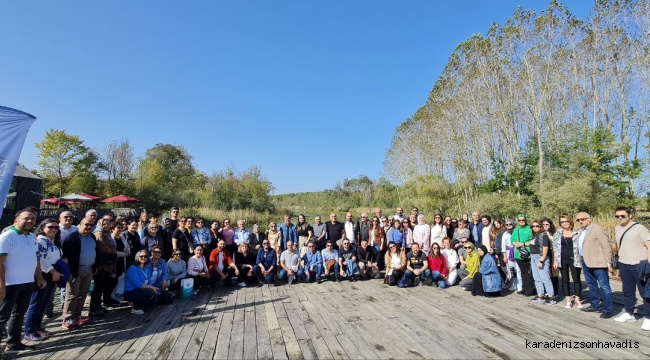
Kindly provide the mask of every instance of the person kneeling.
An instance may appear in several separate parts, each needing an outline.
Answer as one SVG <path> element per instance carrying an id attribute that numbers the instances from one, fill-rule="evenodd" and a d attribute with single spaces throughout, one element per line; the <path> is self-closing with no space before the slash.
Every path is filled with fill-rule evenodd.
<path id="1" fill-rule="evenodd" d="M 385 256 L 386 272 L 386 276 L 384 280 L 384 283 L 390 286 L 394 286 L 397 285 L 404 275 L 404 271 L 407 263 L 406 256 L 403 251 L 400 250 L 400 246 L 396 243 L 392 242 L 389 245 L 389 250 Z"/>
<path id="2" fill-rule="evenodd" d="M 363 280 L 373 278 L 378 279 L 380 278 L 379 269 L 377 263 L 377 252 L 374 247 L 368 245 L 368 240 L 361 240 L 361 245 L 357 249 L 357 256 L 359 271 Z"/>
<path id="3" fill-rule="evenodd" d="M 301 269 L 299 269 L 298 273 L 298 277 L 302 279 L 306 282 L 311 282 L 316 281 L 319 285 L 321 282 L 321 274 L 323 270 L 323 264 L 322 257 L 320 252 L 316 250 L 316 243 L 310 240 L 307 244 L 307 250 L 303 256 Z"/>
<path id="4" fill-rule="evenodd" d="M 480 260 L 479 256 L 474 249 L 474 245 L 470 242 L 466 242 L 463 246 L 466 253 L 466 259 L 465 263 L 466 265 L 465 269 L 460 269 L 458 273 L 461 280 L 459 285 L 463 290 L 470 291 L 473 285 L 473 279 L 476 273 L 478 272 L 480 264 Z"/>
<path id="5" fill-rule="evenodd" d="M 324 264 L 324 269 L 323 274 L 325 279 L 329 279 L 330 275 L 334 275 L 337 284 L 345 274 L 340 267 L 339 260 L 339 255 L 337 250 L 333 248 L 335 243 L 329 239 L 326 244 L 326 247 L 321 253 L 322 260 Z"/>
<path id="6" fill-rule="evenodd" d="M 145 250 L 139 250 L 135 256 L 135 262 L 127 271 L 125 275 L 124 299 L 132 304 L 132 309 L 131 313 L 138 315 L 144 314 L 143 307 L 152 306 L 156 305 L 158 301 L 157 294 L 158 289 L 151 285 L 151 268 L 149 265 L 149 256 Z"/>
<path id="7" fill-rule="evenodd" d="M 434 284 L 436 284 L 439 288 L 443 289 L 447 287 L 450 282 L 447 277 L 448 273 L 449 267 L 447 263 L 446 258 L 443 253 L 441 253 L 440 245 L 438 243 L 434 242 L 431 247 L 431 251 L 428 256 L 428 261 L 429 269 L 431 272 L 431 278 Z M 447 237 L 447 239 L 447 245 L 449 242 Z"/>
<path id="8" fill-rule="evenodd" d="M 274 281 L 276 273 L 277 254 L 275 250 L 271 248 L 269 240 L 265 239 L 262 243 L 262 247 L 257 253 L 256 264 L 254 268 L 254 272 L 257 277 L 259 282 L 258 286 L 261 286 L 265 283 L 270 284 Z"/>
<path id="9" fill-rule="evenodd" d="M 425 254 L 419 250 L 420 244 L 415 241 L 411 246 L 411 251 L 407 255 L 407 265 L 405 275 L 409 280 L 409 284 L 415 286 L 424 285 L 425 283 L 430 286 L 432 285 L 431 272 L 428 268 L 428 263 L 426 254 Z"/>
<path id="10" fill-rule="evenodd" d="M 280 283 L 284 283 L 285 281 L 291 284 L 299 279 L 297 277 L 300 265 L 300 257 L 299 252 L 294 250 L 294 244 L 292 240 L 288 240 L 286 243 L 287 249 L 281 255 L 280 262 L 281 270 L 280 268 L 279 279 Z"/>
<path id="11" fill-rule="evenodd" d="M 342 240 L 342 248 L 339 253 L 339 266 L 343 275 L 344 273 L 348 280 L 355 282 L 359 276 L 359 269 L 356 262 L 357 258 L 356 255 L 356 251 L 353 250 L 350 245 L 350 241 L 347 239 Z"/>
<path id="12" fill-rule="evenodd" d="M 198 291 L 212 284 L 211 278 L 208 267 L 203 256 L 203 248 L 200 244 L 194 248 L 194 255 L 188 259 L 188 266 L 187 271 L 188 277 L 194 279 L 194 294 L 198 294 Z"/>
<path id="13" fill-rule="evenodd" d="M 220 240 L 216 249 L 213 250 L 210 255 L 210 263 L 209 272 L 211 275 L 211 281 L 214 285 L 220 280 L 224 282 L 224 285 L 229 286 L 232 284 L 232 278 L 239 275 L 239 271 L 233 260 L 232 256 L 226 248 L 226 244 L 225 240 Z"/>

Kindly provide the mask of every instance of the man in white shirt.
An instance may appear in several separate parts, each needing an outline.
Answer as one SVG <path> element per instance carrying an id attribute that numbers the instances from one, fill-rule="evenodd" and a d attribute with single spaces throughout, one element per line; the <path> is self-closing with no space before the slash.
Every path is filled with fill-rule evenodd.
<path id="1" fill-rule="evenodd" d="M 61 212 L 59 216 L 60 239 L 62 243 L 66 239 L 68 235 L 79 229 L 76 226 L 72 224 L 74 217 L 73 213 L 68 210 L 64 210 L 66 211 Z"/>
<path id="2" fill-rule="evenodd" d="M 345 234 L 345 238 L 349 240 L 353 248 L 355 247 L 356 243 L 357 234 L 358 230 L 357 225 L 353 220 L 352 214 L 349 211 L 346 215 L 346 221 L 344 225 Z M 338 240 L 337 244 L 341 249 L 342 244 L 342 240 Z"/>

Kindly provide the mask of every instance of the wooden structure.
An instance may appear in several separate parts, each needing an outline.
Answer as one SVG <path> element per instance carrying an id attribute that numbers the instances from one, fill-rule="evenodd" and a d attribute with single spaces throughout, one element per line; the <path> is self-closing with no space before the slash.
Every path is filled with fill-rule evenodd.
<path id="1" fill-rule="evenodd" d="M 580 312 L 577 308 L 565 309 L 563 301 L 554 306 L 532 304 L 529 297 L 514 294 L 494 299 L 475 297 L 456 286 L 445 290 L 429 287 L 420 287 L 403 289 L 381 285 L 379 280 L 360 282 L 286 285 L 239 289 L 235 286 L 203 292 L 188 300 L 176 300 L 173 305 L 158 306 L 141 316 L 132 315 L 128 308 L 111 310 L 106 317 L 89 323 L 74 331 L 59 330 L 61 318 L 54 319 L 47 324 L 47 330 L 56 331 L 55 336 L 39 344 L 40 349 L 28 355 L 34 359 L 297 359 L 328 358 L 351 359 L 506 358 L 613 358 L 650 358 L 650 333 L 640 330 L 641 322 L 620 324 L 613 321 L 599 319 L 597 314 Z M 622 349 L 584 348 L 543 349 L 527 348 L 527 341 L 529 341 L 622 342 L 639 348 Z M 613 281 L 612 286 L 615 292 L 615 313 L 622 308 L 621 283 Z"/>

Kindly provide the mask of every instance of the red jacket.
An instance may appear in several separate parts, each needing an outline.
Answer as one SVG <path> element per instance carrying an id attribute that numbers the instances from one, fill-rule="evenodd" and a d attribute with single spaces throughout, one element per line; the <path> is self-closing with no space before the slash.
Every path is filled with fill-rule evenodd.
<path id="1" fill-rule="evenodd" d="M 448 272 L 448 267 L 446 261 L 446 259 L 444 255 L 440 254 L 440 256 L 436 258 L 433 258 L 430 253 L 428 256 L 428 267 L 431 272 L 437 271 L 438 272 L 444 276 L 447 276 Z"/>
<path id="2" fill-rule="evenodd" d="M 210 260 L 209 273 L 211 274 L 216 273 L 216 269 L 218 268 L 218 263 L 220 250 L 217 248 L 211 252 L 210 256 Z M 223 252 L 223 268 L 225 269 L 229 267 L 233 264 L 233 260 L 231 255 L 228 250 L 224 249 Z"/>

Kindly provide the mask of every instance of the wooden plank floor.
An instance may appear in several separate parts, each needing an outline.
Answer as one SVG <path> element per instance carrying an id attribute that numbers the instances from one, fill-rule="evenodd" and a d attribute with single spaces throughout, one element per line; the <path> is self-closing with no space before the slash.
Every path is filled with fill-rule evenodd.
<path id="1" fill-rule="evenodd" d="M 36 359 L 313 359 L 351 359 L 507 358 L 612 358 L 650 358 L 650 332 L 641 331 L 641 314 L 636 323 L 619 324 L 611 320 L 600 320 L 598 314 L 582 313 L 577 308 L 566 310 L 563 301 L 554 306 L 532 304 L 528 297 L 515 294 L 493 299 L 472 296 L 457 286 L 443 290 L 433 287 L 422 287 L 403 289 L 382 285 L 378 279 L 370 281 L 272 286 L 253 288 L 222 287 L 203 292 L 189 300 L 177 300 L 171 305 L 155 307 L 142 316 L 131 315 L 128 308 L 114 309 L 105 317 L 74 331 L 59 330 L 60 318 L 49 320 L 46 329 L 57 334 L 38 345 L 38 350 L 21 356 Z M 628 341 L 639 348 L 615 349 L 580 348 L 527 348 L 527 343 L 552 340 L 585 342 Z M 615 297 L 615 314 L 622 309 L 621 283 L 612 280 Z"/>

